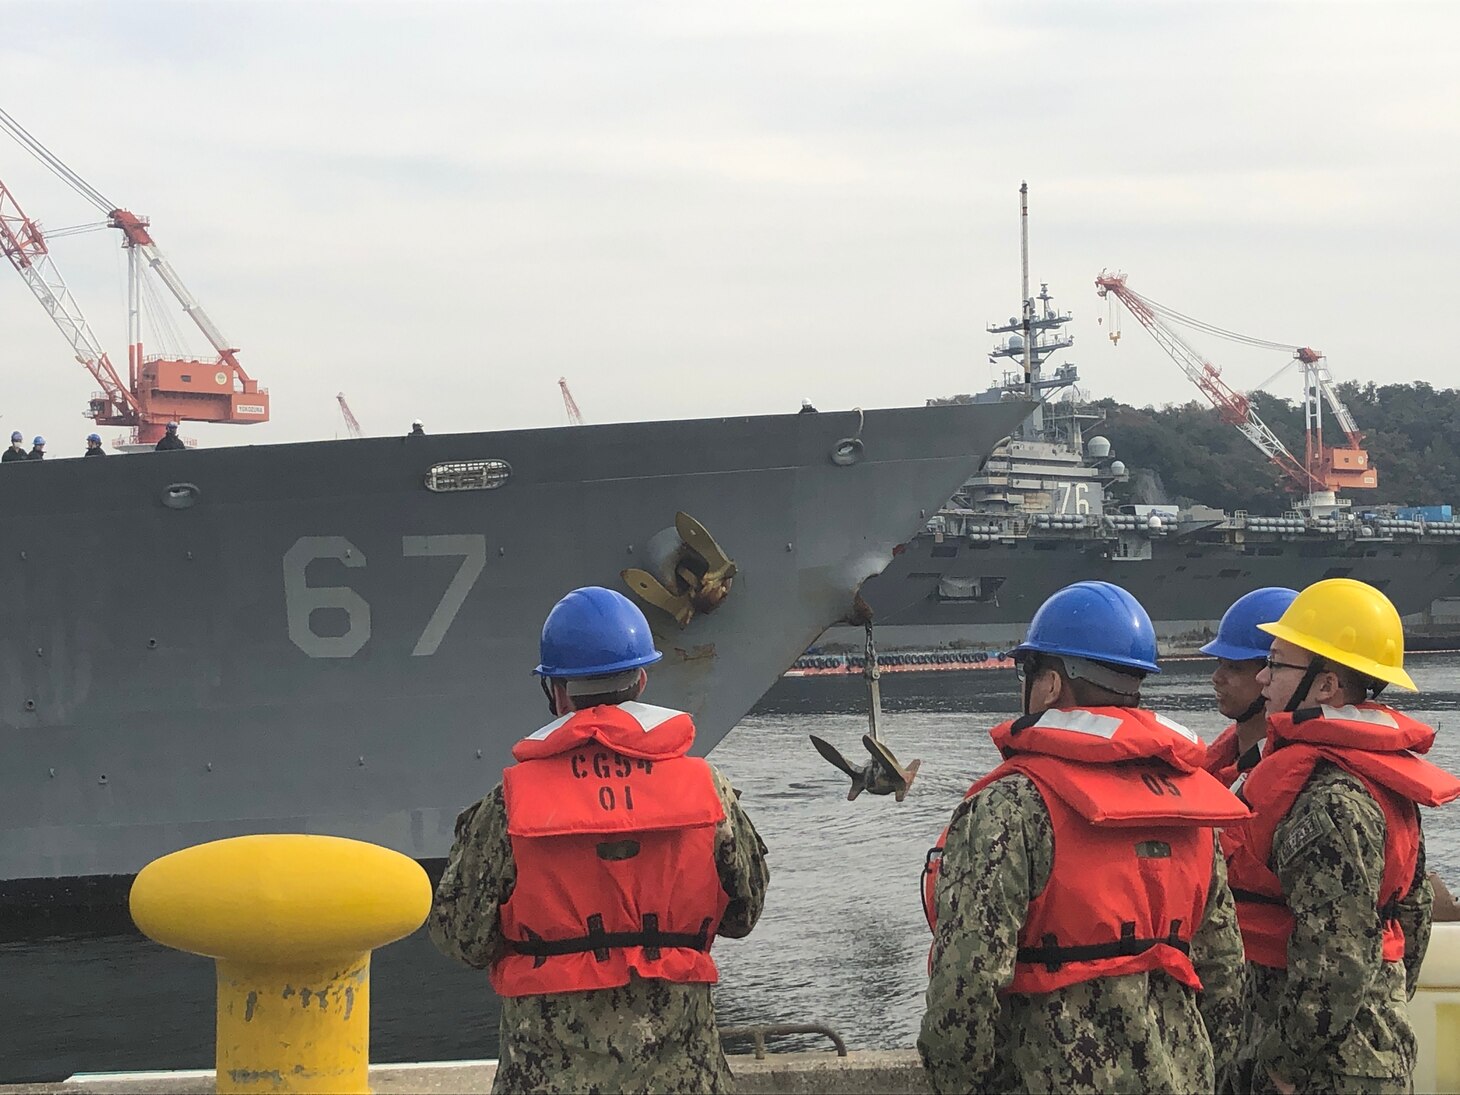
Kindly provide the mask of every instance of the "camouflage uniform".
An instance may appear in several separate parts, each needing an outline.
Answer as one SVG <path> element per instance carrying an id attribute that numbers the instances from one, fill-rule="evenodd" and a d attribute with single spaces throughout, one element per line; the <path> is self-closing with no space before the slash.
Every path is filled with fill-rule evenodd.
<path id="1" fill-rule="evenodd" d="M 1407 1016 L 1406 1000 L 1413 994 L 1430 933 L 1432 890 L 1425 876 L 1422 841 L 1413 890 L 1399 905 L 1407 949 L 1402 963 L 1382 959 L 1382 926 L 1376 913 L 1384 856 L 1385 819 L 1381 808 L 1355 777 L 1323 761 L 1275 831 L 1271 864 L 1295 917 L 1286 970 L 1249 964 L 1247 1026 L 1233 1085 L 1240 1091 L 1274 1091 L 1269 1071 L 1303 1092 L 1408 1092 L 1417 1044 Z"/>
<path id="2" fill-rule="evenodd" d="M 709 985 L 635 979 L 620 988 L 501 999 L 499 1064 L 493 1092 L 723 1092 L 732 1090 L 732 1080 L 720 1046 Z M 439 950 L 476 968 L 485 970 L 504 948 L 498 908 L 512 895 L 516 880 L 502 787 L 498 785 L 491 794 L 459 815 L 449 861 L 438 886 L 429 922 L 430 936 Z M 713 777 L 727 817 L 717 828 L 715 850 L 720 883 L 730 900 L 717 934 L 735 939 L 748 935 L 761 914 L 769 876 L 764 846 L 727 780 L 716 770 Z"/>
<path id="3" fill-rule="evenodd" d="M 1214 1084 L 1213 1049 L 1222 1063 L 1234 1050 L 1241 1023 L 1242 948 L 1222 855 L 1216 854 L 1204 922 L 1192 939 L 1191 958 L 1205 989 L 1198 995 L 1164 973 L 1154 972 L 1093 979 L 1040 995 L 1002 994 L 1013 977 L 1018 935 L 1032 901 L 1046 886 L 1053 866 L 1053 825 L 1040 793 L 1030 779 L 1018 774 L 1001 779 L 961 804 L 952 817 L 937 887 L 937 922 L 926 1010 L 918 1046 L 935 1092 L 994 1091 L 1212 1091 Z"/>

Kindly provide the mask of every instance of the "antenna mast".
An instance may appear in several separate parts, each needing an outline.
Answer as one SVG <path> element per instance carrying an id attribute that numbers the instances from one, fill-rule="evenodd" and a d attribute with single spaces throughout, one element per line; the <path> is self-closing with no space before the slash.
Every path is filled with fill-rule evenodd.
<path id="1" fill-rule="evenodd" d="M 1020 191 L 1022 289 L 1021 293 L 1024 347 L 1023 363 L 1026 395 L 1034 396 L 1032 355 L 1034 307 L 1029 288 L 1029 262 L 1027 181 L 1022 181 Z"/>

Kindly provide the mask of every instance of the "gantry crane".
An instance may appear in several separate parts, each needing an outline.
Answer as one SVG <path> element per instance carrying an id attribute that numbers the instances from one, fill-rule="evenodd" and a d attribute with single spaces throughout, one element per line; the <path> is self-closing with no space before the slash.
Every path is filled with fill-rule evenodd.
<path id="1" fill-rule="evenodd" d="M 1347 408 L 1338 397 L 1321 351 L 1258 339 L 1227 331 L 1162 306 L 1128 288 L 1125 274 L 1102 274 L 1095 280 L 1099 297 L 1114 296 L 1150 333 L 1187 376 L 1215 406 L 1223 420 L 1235 426 L 1280 469 L 1288 487 L 1311 498 L 1318 493 L 1353 488 L 1366 489 L 1378 486 L 1378 475 L 1362 445 L 1363 438 Z M 1215 336 L 1260 348 L 1287 351 L 1302 365 L 1305 378 L 1305 456 L 1301 462 L 1258 416 L 1247 396 L 1234 390 L 1221 379 L 1220 370 L 1171 329 L 1174 322 Z M 1329 446 L 1323 443 L 1322 408 L 1325 401 L 1346 437 L 1347 445 Z"/>
<path id="2" fill-rule="evenodd" d="M 341 392 L 336 397 L 348 432 L 351 438 L 362 438 L 364 434 L 361 425 L 353 414 L 346 400 L 345 394 Z"/>
<path id="3" fill-rule="evenodd" d="M 558 383 L 560 388 L 570 425 L 583 425 L 585 420 L 569 388 L 565 378 L 560 377 Z"/>
<path id="4" fill-rule="evenodd" d="M 124 385 L 52 260 L 45 236 L 38 224 L 26 215 L 9 189 L 0 181 L 0 247 L 70 343 L 77 360 L 90 371 L 102 390 L 93 394 L 84 415 L 100 424 L 132 427 L 139 444 L 151 444 L 161 437 L 168 422 L 179 420 L 244 424 L 269 420 L 269 393 L 247 374 L 237 360 L 238 348 L 231 345 L 186 287 L 149 234 L 150 221 L 114 204 L 83 180 L 1 109 L 0 128 L 107 217 L 106 225 L 121 230 L 128 255 L 128 379 Z M 219 355 L 216 361 L 185 357 L 145 356 L 142 338 L 144 279 L 149 270 L 159 277 Z"/>

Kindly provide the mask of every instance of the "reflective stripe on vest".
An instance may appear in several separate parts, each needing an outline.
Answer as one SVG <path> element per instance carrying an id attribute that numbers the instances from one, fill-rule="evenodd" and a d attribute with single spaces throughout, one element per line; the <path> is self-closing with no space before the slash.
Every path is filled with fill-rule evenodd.
<path id="1" fill-rule="evenodd" d="M 1272 968 L 1287 968 L 1287 944 L 1295 924 L 1277 875 L 1270 865 L 1274 835 L 1321 760 L 1331 762 L 1357 779 L 1383 812 L 1385 821 L 1384 862 L 1375 913 L 1382 927 L 1384 960 L 1397 961 L 1404 957 L 1404 936 L 1397 918 L 1399 901 L 1409 893 L 1418 861 L 1420 834 L 1415 803 L 1438 806 L 1460 795 L 1460 780 L 1413 754 L 1430 748 L 1434 730 L 1402 713 L 1374 703 L 1355 707 L 1310 709 L 1270 718 L 1266 754 L 1248 776 L 1242 792 L 1257 814 L 1253 820 L 1222 833 L 1222 844 L 1248 960 Z"/>

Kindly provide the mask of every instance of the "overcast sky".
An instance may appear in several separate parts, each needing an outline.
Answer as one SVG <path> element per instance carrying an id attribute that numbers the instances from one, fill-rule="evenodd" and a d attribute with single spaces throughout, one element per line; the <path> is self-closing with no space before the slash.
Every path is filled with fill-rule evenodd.
<path id="1" fill-rule="evenodd" d="M 805 396 L 824 407 L 905 405 L 990 384 L 986 327 L 1019 311 L 1018 183 L 1030 182 L 1032 271 L 1076 317 L 1072 352 L 1087 392 L 1140 404 L 1188 400 L 1195 392 L 1133 319 L 1116 347 L 1092 280 L 1105 267 L 1127 271 L 1133 289 L 1229 330 L 1324 349 L 1336 378 L 1457 384 L 1451 318 L 1460 302 L 1460 4 L 818 3 L 67 3 L 4 3 L 0 105 L 110 200 L 152 218 L 154 238 L 274 399 L 268 426 L 185 426 L 204 445 L 327 438 L 343 433 L 334 393 L 343 391 L 368 434 L 402 433 L 417 415 L 432 433 L 562 424 L 557 378 L 565 375 L 590 422 L 792 411 Z M 78 415 L 94 385 L 17 274 L 0 266 L 0 428 L 46 433 L 56 456 L 80 451 L 89 425 Z M 55 259 L 112 358 L 125 367 L 124 263 L 115 231 L 56 240 Z M 0 176 L 31 217 L 54 229 L 99 219 L 92 208 L 2 136 Z M 1283 356 L 1193 336 L 1236 388 L 1255 386 L 1283 366 Z M 1273 389 L 1297 396 L 1291 372 Z"/>

